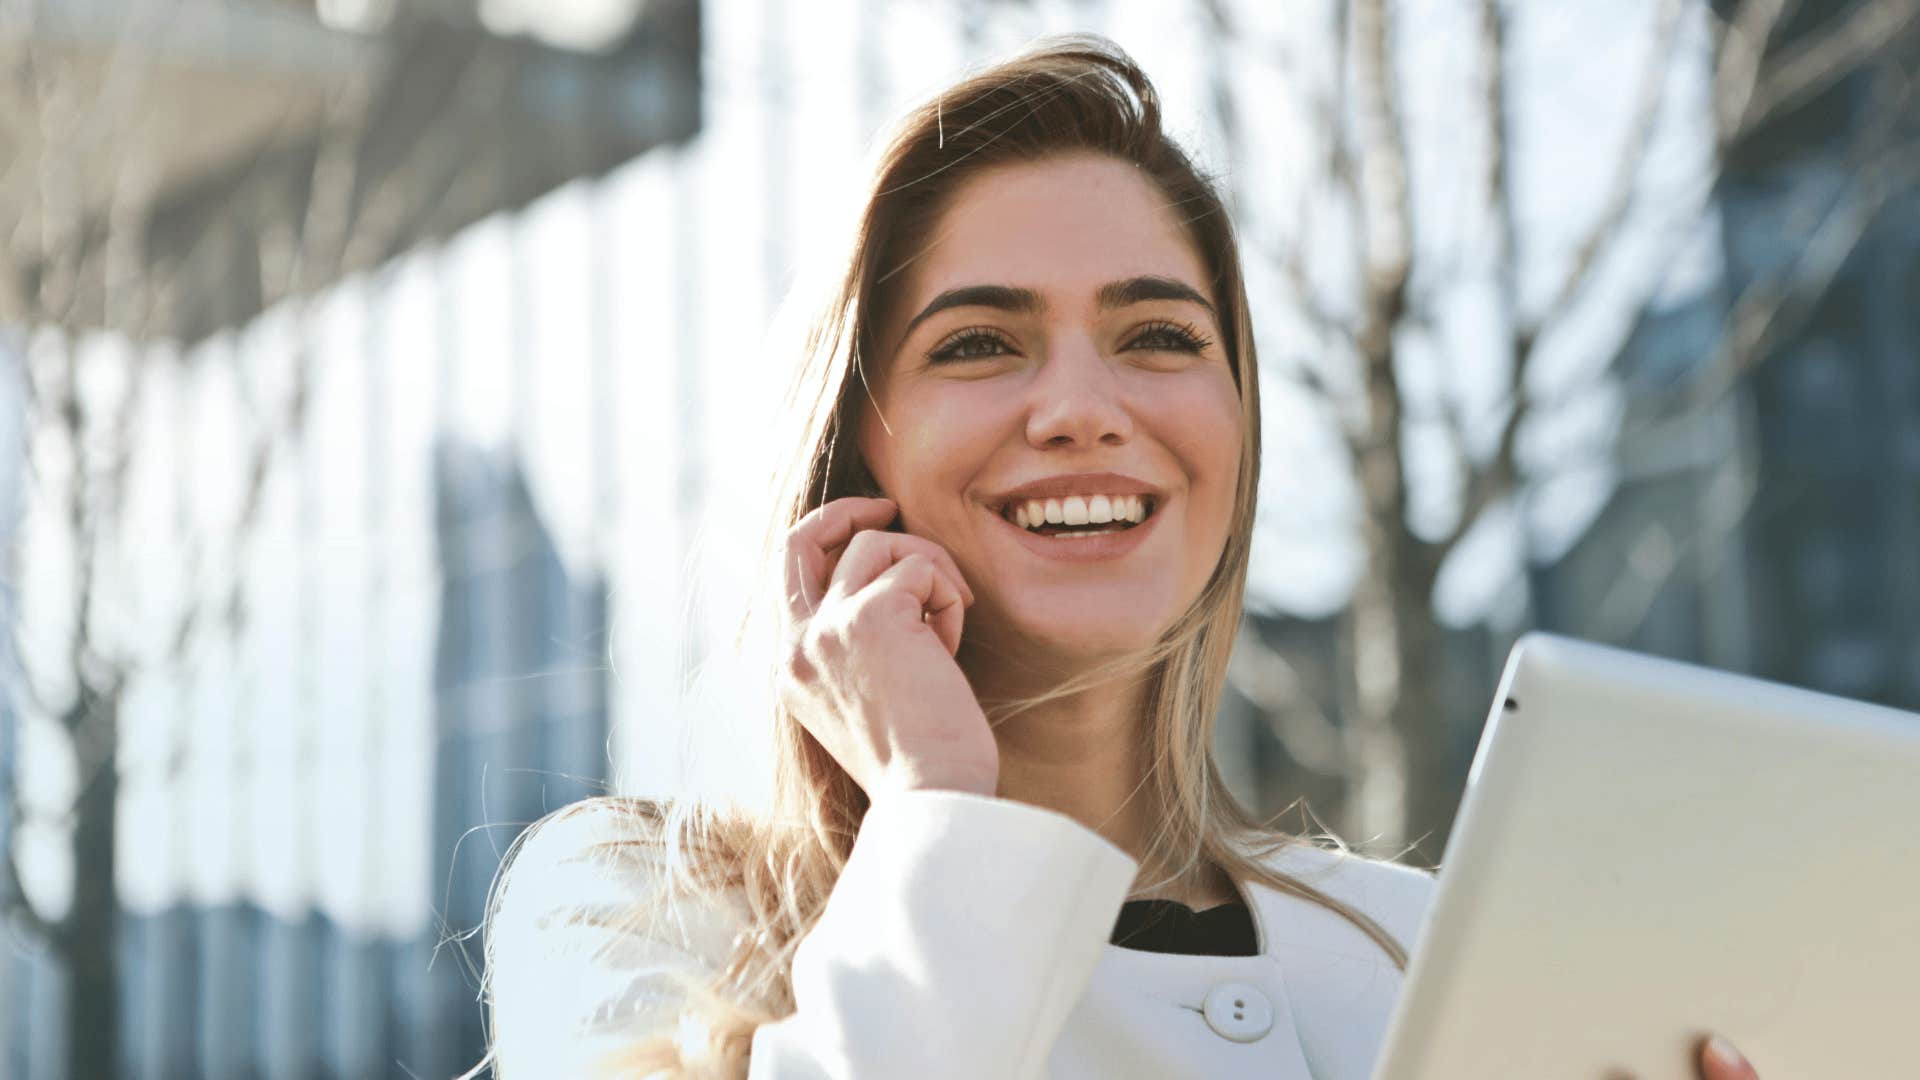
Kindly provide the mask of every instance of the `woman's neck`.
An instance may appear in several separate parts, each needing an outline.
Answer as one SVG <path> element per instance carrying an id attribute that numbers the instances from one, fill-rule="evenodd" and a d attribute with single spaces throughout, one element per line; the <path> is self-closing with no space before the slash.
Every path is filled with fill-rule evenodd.
<path id="1" fill-rule="evenodd" d="M 1143 782 L 1146 753 L 1139 695 L 1106 688 L 1039 705 L 1004 720 L 995 730 L 1000 753 L 999 793 L 1004 797 L 1054 809 L 1095 830 L 1136 858 L 1142 857 L 1154 820 L 1150 789 Z"/>
<path id="2" fill-rule="evenodd" d="M 1000 754 L 998 796 L 1059 811 L 1092 829 L 1142 863 L 1139 881 L 1152 882 L 1168 875 L 1169 867 L 1146 865 L 1147 846 L 1162 817 L 1153 788 L 1143 781 L 1151 755 L 1146 719 L 1149 707 L 1147 679 L 1105 685 L 1021 711 L 996 725 L 995 732 Z M 1177 900 L 1198 908 L 1231 901 L 1238 894 L 1218 867 L 1199 866 L 1179 880 L 1149 890 L 1145 895 Z M 1014 692 L 995 692 L 970 673 L 985 700 L 1009 700 Z"/>

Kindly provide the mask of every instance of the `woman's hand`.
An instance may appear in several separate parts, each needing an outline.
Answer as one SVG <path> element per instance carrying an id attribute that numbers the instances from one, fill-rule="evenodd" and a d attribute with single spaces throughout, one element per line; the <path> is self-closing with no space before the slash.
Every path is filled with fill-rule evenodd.
<path id="1" fill-rule="evenodd" d="M 898 513 L 892 500 L 850 497 L 833 500 L 809 513 L 789 531 L 785 546 L 787 650 L 778 674 L 781 701 L 871 798 L 885 788 L 946 788 L 993 794 L 1000 765 L 996 741 L 969 683 L 953 658 L 960 644 L 964 609 L 974 597 L 948 552 L 925 538 L 882 530 Z"/>
<path id="2" fill-rule="evenodd" d="M 1757 1072 L 1739 1051 L 1721 1036 L 1711 1036 L 1702 1040 L 1697 1049 L 1696 1064 L 1701 1080 L 1759 1080 Z M 1624 1072 L 1616 1072 L 1609 1075 L 1608 1080 L 1636 1080 L 1632 1075 Z"/>
<path id="3" fill-rule="evenodd" d="M 1702 1041 L 1699 1052 L 1699 1065 L 1701 1080 L 1759 1080 L 1757 1072 L 1739 1051 L 1723 1038 L 1714 1036 Z"/>

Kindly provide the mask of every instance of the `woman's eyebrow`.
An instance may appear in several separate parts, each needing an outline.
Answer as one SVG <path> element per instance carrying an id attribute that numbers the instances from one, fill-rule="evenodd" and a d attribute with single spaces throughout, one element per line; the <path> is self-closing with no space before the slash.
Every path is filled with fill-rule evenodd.
<path id="1" fill-rule="evenodd" d="M 983 306 L 1021 314 L 1033 314 L 1045 311 L 1047 304 L 1037 291 L 1025 287 L 983 284 L 958 287 L 944 291 L 935 297 L 908 324 L 900 337 L 903 342 L 921 322 L 944 310 L 966 306 Z M 1097 306 L 1104 311 L 1153 300 L 1185 301 L 1198 304 L 1217 317 L 1214 307 L 1204 296 L 1183 282 L 1169 277 L 1146 275 L 1108 283 L 1100 287 L 1096 295 Z"/>

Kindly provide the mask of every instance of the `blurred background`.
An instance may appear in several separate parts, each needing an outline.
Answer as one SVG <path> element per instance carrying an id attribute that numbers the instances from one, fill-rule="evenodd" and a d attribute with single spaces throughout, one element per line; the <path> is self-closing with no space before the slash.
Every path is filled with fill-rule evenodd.
<path id="1" fill-rule="evenodd" d="M 454 1077 L 482 1059 L 478 926 L 498 858 L 525 823 L 598 791 L 664 794 L 685 783 L 751 790 L 762 705 L 728 648 L 766 513 L 766 387 L 782 385 L 809 277 L 843 253 L 875 133 L 906 104 L 1043 32 L 1110 34 L 1156 79 L 1171 129 L 1226 189 L 1243 239 L 1263 370 L 1267 453 L 1249 613 L 1220 712 L 1218 754 L 1243 800 L 1295 830 L 1327 828 L 1369 853 L 1437 863 L 1503 659 L 1518 634 L 1540 627 L 1881 703 L 1920 709 L 1920 155 L 1920 0 L 1434 0 L 1418 3 L 1233 0 L 15 0 L 0 5 L 0 601 L 0 1077 Z"/>

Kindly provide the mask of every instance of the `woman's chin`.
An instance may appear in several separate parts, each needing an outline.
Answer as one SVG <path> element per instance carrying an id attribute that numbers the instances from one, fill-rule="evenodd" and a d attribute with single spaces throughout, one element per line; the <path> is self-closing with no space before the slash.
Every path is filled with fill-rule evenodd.
<path id="1" fill-rule="evenodd" d="M 1010 612 L 1008 622 L 1018 637 L 1064 661 L 1089 665 L 1111 657 L 1151 647 L 1159 637 L 1165 621 L 1152 617 L 1135 606 L 1123 603 L 1108 606 L 1089 604 L 1054 606 L 1047 610 L 1023 610 Z"/>

